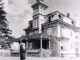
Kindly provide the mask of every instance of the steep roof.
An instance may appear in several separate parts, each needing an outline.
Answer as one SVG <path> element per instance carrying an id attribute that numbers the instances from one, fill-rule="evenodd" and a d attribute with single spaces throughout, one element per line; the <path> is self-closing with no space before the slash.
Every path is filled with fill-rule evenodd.
<path id="1" fill-rule="evenodd" d="M 40 5 L 46 7 L 44 8 L 48 8 L 48 6 L 41 2 L 39 2 L 31 6 L 33 8 Z"/>

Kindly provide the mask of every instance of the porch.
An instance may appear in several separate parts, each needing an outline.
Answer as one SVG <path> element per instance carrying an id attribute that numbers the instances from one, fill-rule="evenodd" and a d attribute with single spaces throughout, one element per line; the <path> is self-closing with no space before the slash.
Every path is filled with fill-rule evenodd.
<path id="1" fill-rule="evenodd" d="M 50 56 L 51 54 L 51 50 L 50 45 L 51 47 L 50 43 L 50 39 L 48 38 L 46 38 L 42 36 L 37 37 L 38 35 L 37 36 L 33 38 L 34 37 L 29 38 L 27 42 L 27 55 L 30 56 Z"/>
<path id="2" fill-rule="evenodd" d="M 27 57 L 28 56 L 34 56 L 38 57 L 45 56 L 43 57 L 49 56 L 53 56 L 53 50 L 55 49 L 54 46 L 56 45 L 53 45 L 53 41 L 57 39 L 58 38 L 53 36 L 49 35 L 51 36 L 47 35 L 49 36 L 42 34 L 38 34 L 31 36 L 20 39 L 19 38 L 17 42 L 21 42 L 20 41 L 24 43 L 25 45 L 25 49 Z M 56 52 L 55 51 L 55 53 L 56 53 Z"/>

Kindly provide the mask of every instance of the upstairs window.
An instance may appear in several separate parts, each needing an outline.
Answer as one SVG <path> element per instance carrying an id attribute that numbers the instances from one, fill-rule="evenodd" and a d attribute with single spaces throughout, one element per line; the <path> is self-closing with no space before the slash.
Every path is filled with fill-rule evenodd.
<path id="1" fill-rule="evenodd" d="M 49 22 L 51 22 L 51 16 L 49 16 L 48 20 L 49 18 Z"/>
<path id="2" fill-rule="evenodd" d="M 52 19 L 54 16 L 55 15 L 52 15 Z"/>
<path id="3" fill-rule="evenodd" d="M 58 15 L 58 16 L 60 20 L 63 20 L 63 18 L 61 14 Z"/>
<path id="4" fill-rule="evenodd" d="M 73 35 L 71 31 L 71 37 Z"/>
<path id="5" fill-rule="evenodd" d="M 75 36 L 76 39 L 78 39 L 78 36 Z"/>
<path id="6" fill-rule="evenodd" d="M 33 32 L 30 32 L 29 34 L 30 36 L 33 35 Z"/>
<path id="7" fill-rule="evenodd" d="M 51 21 L 53 21 L 53 19 L 54 15 L 51 15 Z"/>
<path id="8" fill-rule="evenodd" d="M 33 26 L 33 22 L 31 20 L 29 23 L 30 28 L 31 27 Z"/>
<path id="9" fill-rule="evenodd" d="M 52 35 L 52 28 L 48 28 L 47 30 L 47 34 L 50 35 Z"/>
<path id="10" fill-rule="evenodd" d="M 38 20 L 34 20 L 33 22 L 33 26 L 36 27 L 38 27 Z"/>
<path id="11" fill-rule="evenodd" d="M 59 15 L 58 16 L 61 20 L 61 15 Z"/>
<path id="12" fill-rule="evenodd" d="M 35 26 L 38 26 L 38 20 L 35 20 Z"/>
<path id="13" fill-rule="evenodd" d="M 30 27 L 32 27 L 32 25 L 34 24 L 30 23 Z"/>
<path id="14" fill-rule="evenodd" d="M 61 50 L 63 50 L 63 46 L 61 46 Z"/>
<path id="15" fill-rule="evenodd" d="M 75 24 L 75 22 L 73 21 L 70 23 Z"/>
<path id="16" fill-rule="evenodd" d="M 36 30 L 35 29 L 34 34 L 38 34 L 39 32 L 40 31 Z"/>

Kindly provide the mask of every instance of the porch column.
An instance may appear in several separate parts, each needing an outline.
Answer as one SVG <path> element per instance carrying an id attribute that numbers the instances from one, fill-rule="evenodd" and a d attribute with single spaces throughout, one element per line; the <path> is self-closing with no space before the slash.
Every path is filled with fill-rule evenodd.
<path id="1" fill-rule="evenodd" d="M 27 55 L 28 45 L 28 41 L 26 41 L 26 57 Z"/>
<path id="2" fill-rule="evenodd" d="M 21 55 L 20 49 L 21 42 L 19 40 L 19 49 L 20 55 Z M 20 60 L 21 60 L 21 57 L 22 56 L 20 56 Z"/>
<path id="3" fill-rule="evenodd" d="M 42 56 L 42 36 L 41 34 L 40 45 L 40 50 L 41 48 L 40 56 Z"/>
<path id="4" fill-rule="evenodd" d="M 49 39 L 49 51 L 51 49 L 50 38 Z"/>
<path id="5" fill-rule="evenodd" d="M 25 43 L 25 56 L 27 56 L 27 40 Z"/>
<path id="6" fill-rule="evenodd" d="M 27 51 L 28 49 L 28 41 L 26 42 L 27 46 Z"/>

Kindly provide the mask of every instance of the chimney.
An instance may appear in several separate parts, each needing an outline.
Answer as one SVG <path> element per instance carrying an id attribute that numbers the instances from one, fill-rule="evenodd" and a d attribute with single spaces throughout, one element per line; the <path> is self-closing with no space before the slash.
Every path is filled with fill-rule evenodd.
<path id="1" fill-rule="evenodd" d="M 67 17 L 70 17 L 70 13 L 67 13 Z"/>

